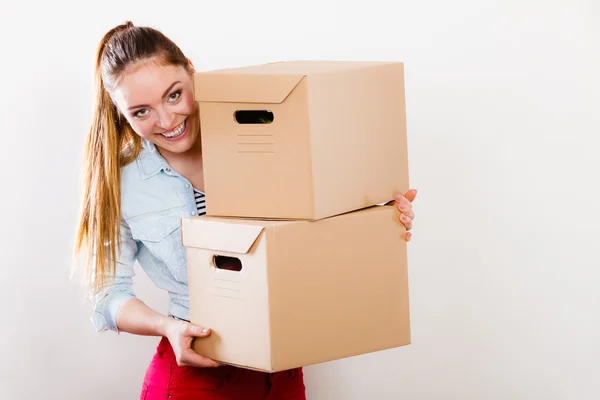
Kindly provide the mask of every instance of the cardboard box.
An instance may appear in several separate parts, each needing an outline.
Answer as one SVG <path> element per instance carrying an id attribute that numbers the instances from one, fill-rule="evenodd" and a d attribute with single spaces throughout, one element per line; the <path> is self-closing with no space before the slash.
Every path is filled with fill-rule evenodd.
<path id="1" fill-rule="evenodd" d="M 410 330 L 406 243 L 403 237 L 405 229 L 397 219 L 398 211 L 394 206 L 377 206 L 317 221 L 270 221 L 202 216 L 182 219 L 183 245 L 187 245 L 191 322 L 212 328 L 210 337 L 194 340 L 193 347 L 198 353 L 224 363 L 269 372 L 279 371 L 402 346 L 410 343 Z"/>
<path id="2" fill-rule="evenodd" d="M 408 191 L 408 172 L 403 62 L 291 61 L 254 66 L 194 73 L 194 99 L 199 103 L 205 187 L 207 195 L 207 214 L 211 216 L 229 216 L 277 219 L 294 219 L 315 220 L 387 202 L 396 194 Z"/>

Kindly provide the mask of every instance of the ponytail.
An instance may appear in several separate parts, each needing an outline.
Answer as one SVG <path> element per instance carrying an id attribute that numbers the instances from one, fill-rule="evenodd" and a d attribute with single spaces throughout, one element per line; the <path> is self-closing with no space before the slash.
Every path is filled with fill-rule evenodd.
<path id="1" fill-rule="evenodd" d="M 89 293 L 96 294 L 106 283 L 106 277 L 114 277 L 120 240 L 121 203 L 120 198 L 120 169 L 138 156 L 141 146 L 141 140 L 118 112 L 108 92 L 103 78 L 102 67 L 106 46 L 111 38 L 132 28 L 133 24 L 129 22 L 114 28 L 103 36 L 97 51 L 95 71 L 95 107 L 94 114 L 84 148 L 83 198 L 75 248 L 77 254 L 85 248 L 86 258 L 84 279 Z"/>

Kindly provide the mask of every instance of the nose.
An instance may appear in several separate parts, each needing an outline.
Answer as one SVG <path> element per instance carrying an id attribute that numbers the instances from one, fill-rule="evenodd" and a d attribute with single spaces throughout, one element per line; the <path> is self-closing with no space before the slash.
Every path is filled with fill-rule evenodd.
<path id="1" fill-rule="evenodd" d="M 173 124 L 176 116 L 172 113 L 168 112 L 164 110 L 157 110 L 158 121 L 157 122 L 159 127 L 160 127 L 165 130 L 169 130 L 173 128 Z"/>

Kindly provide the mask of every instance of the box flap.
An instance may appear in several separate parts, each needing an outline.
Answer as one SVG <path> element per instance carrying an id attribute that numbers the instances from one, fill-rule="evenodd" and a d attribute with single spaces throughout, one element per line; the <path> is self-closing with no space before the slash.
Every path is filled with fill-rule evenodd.
<path id="1" fill-rule="evenodd" d="M 184 218 L 182 221 L 182 242 L 184 246 L 192 247 L 216 251 L 230 252 L 243 254 L 248 252 L 264 228 L 263 226 L 257 225 L 234 224 L 225 222 L 221 222 L 199 218 Z"/>
<path id="2" fill-rule="evenodd" d="M 231 74 L 211 72 L 199 72 L 194 74 L 194 101 L 207 102 L 246 103 L 275 104 L 282 103 L 300 82 L 305 75 L 252 74 Z"/>

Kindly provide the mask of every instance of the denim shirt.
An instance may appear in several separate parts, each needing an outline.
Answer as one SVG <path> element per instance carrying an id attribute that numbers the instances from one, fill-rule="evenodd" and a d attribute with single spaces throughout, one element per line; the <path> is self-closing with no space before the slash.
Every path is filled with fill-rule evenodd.
<path id="1" fill-rule="evenodd" d="M 118 254 L 115 279 L 98 294 L 92 298 L 93 311 L 92 322 L 98 332 L 110 330 L 117 332 L 116 315 L 122 305 L 128 300 L 136 296 L 132 287 L 133 267 L 136 260 L 147 275 L 159 288 L 167 291 L 169 295 L 168 314 L 177 318 L 189 320 L 189 294 L 187 282 L 187 263 L 186 250 L 181 241 L 180 222 L 181 218 L 198 215 L 193 188 L 189 181 L 173 170 L 157 150 L 153 143 L 143 139 L 142 149 L 136 160 L 121 169 L 121 244 L 117 250 Z"/>

